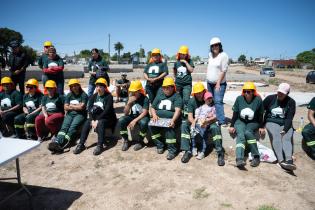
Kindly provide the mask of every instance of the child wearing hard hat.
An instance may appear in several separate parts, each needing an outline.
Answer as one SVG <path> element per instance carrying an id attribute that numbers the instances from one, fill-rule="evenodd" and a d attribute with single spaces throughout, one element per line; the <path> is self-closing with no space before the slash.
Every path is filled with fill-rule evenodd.
<path id="1" fill-rule="evenodd" d="M 187 109 L 188 101 L 189 101 L 192 89 L 192 78 L 191 74 L 194 70 L 194 65 L 190 57 L 189 50 L 190 49 L 186 46 L 181 46 L 176 56 L 177 61 L 175 62 L 174 66 L 174 70 L 176 89 L 179 94 L 180 94 L 183 99 L 183 103 L 184 105 L 183 109 L 184 113 L 184 116 L 187 115 Z"/>
<path id="2" fill-rule="evenodd" d="M 260 156 L 257 145 L 256 137 L 255 133 L 259 130 L 260 135 L 264 135 L 265 132 L 263 123 L 263 119 L 264 109 L 261 97 L 257 93 L 255 84 L 252 82 L 245 82 L 242 89 L 242 95 L 238 96 L 232 108 L 233 112 L 233 116 L 231 122 L 229 130 L 230 134 L 236 135 L 236 166 L 242 169 L 246 164 L 244 157 L 246 147 L 248 147 L 250 151 L 253 158 L 250 165 L 253 167 L 257 167 L 260 163 Z"/>
<path id="3" fill-rule="evenodd" d="M 113 132 L 116 125 L 117 120 L 115 112 L 113 105 L 113 97 L 107 88 L 108 86 L 106 79 L 102 78 L 98 78 L 95 83 L 97 92 L 89 98 L 87 110 L 89 115 L 82 128 L 82 130 L 79 143 L 73 152 L 74 154 L 78 154 L 85 150 L 85 143 L 88 137 L 89 133 L 92 128 L 97 132 L 98 136 L 97 145 L 93 152 L 94 155 L 100 155 L 104 149 L 103 146 L 105 142 L 105 129 L 110 127 Z"/>
<path id="4" fill-rule="evenodd" d="M 16 134 L 18 138 L 25 138 L 30 139 L 37 140 L 37 137 L 35 127 L 35 118 L 40 114 L 41 108 L 41 102 L 43 95 L 39 89 L 39 85 L 37 80 L 32 78 L 33 79 L 29 79 L 26 83 L 26 92 L 23 97 L 23 113 L 20 114 L 14 118 L 14 125 Z M 26 128 L 26 132 L 25 134 L 25 129 L 23 128 Z"/>
<path id="5" fill-rule="evenodd" d="M 64 100 L 63 96 L 59 95 L 57 91 L 57 86 L 54 80 L 49 80 L 45 83 L 45 87 L 48 93 L 47 95 L 43 96 L 41 103 L 42 111 L 35 119 L 35 126 L 38 138 L 38 141 L 41 142 L 46 139 L 49 134 L 49 132 L 54 139 L 61 127 L 64 117 Z"/>
<path id="6" fill-rule="evenodd" d="M 14 117 L 21 113 L 23 100 L 22 102 L 22 96 L 20 92 L 16 90 L 15 91 L 15 86 L 11 78 L 9 77 L 3 77 L 1 80 L 1 84 L 3 88 L 3 89 L 0 93 L 0 127 L 2 135 L 6 137 L 10 136 L 15 133 L 14 132 Z"/>
<path id="7" fill-rule="evenodd" d="M 148 124 L 149 120 L 149 99 L 147 98 L 141 83 L 141 81 L 137 80 L 131 82 L 129 89 L 129 93 L 130 95 L 127 103 L 124 109 L 124 115 L 119 120 L 120 133 L 122 137 L 124 142 L 123 141 L 122 151 L 128 150 L 130 143 L 128 139 L 128 133 L 127 128 L 134 129 L 137 124 L 140 128 L 139 136 L 139 140 L 135 142 L 134 150 L 136 151 L 141 149 L 144 145 L 143 141 L 147 133 Z"/>
<path id="8" fill-rule="evenodd" d="M 155 143 L 157 147 L 157 153 L 161 155 L 164 151 L 164 142 L 162 142 L 162 138 L 165 137 L 165 141 L 168 150 L 167 159 L 171 160 L 175 158 L 177 151 L 176 138 L 176 134 L 175 129 L 179 127 L 181 116 L 181 112 L 183 104 L 182 103 L 182 99 L 178 93 L 176 93 L 176 89 L 174 79 L 169 77 L 165 77 L 163 81 L 162 88 L 162 92 L 156 96 L 152 104 L 151 113 L 152 111 L 152 120 L 156 121 L 160 118 L 164 118 L 171 119 L 169 127 L 157 127 L 151 126 L 152 134 L 152 138 Z"/>
<path id="9" fill-rule="evenodd" d="M 152 103 L 156 96 L 158 92 L 161 92 L 160 88 L 161 88 L 163 81 L 164 77 L 168 75 L 168 67 L 162 60 L 161 50 L 156 48 L 152 50 L 151 55 L 149 62 L 144 69 L 144 77 L 146 81 L 146 84 L 145 89 L 148 95 L 150 102 L 151 103 Z"/>
<path id="10" fill-rule="evenodd" d="M 79 128 L 84 122 L 86 120 L 87 114 L 86 109 L 88 100 L 88 96 L 82 89 L 80 83 L 78 79 L 70 79 L 68 83 L 69 89 L 70 87 L 70 92 L 66 95 L 64 108 L 66 112 L 60 131 L 58 133 L 56 138 L 48 145 L 48 149 L 53 152 L 61 153 L 69 144 L 74 138 Z"/>

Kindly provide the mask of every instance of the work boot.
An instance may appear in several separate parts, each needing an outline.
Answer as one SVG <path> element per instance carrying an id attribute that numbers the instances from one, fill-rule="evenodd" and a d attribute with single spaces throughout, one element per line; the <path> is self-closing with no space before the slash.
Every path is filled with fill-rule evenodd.
<path id="1" fill-rule="evenodd" d="M 171 160 L 175 158 L 177 156 L 173 153 L 168 152 L 167 156 L 167 160 Z"/>
<path id="2" fill-rule="evenodd" d="M 293 162 L 293 160 L 289 160 L 285 161 L 282 161 L 280 164 L 280 165 L 283 169 L 291 171 L 296 170 L 296 166 Z"/>
<path id="3" fill-rule="evenodd" d="M 157 148 L 157 153 L 159 154 L 163 154 L 164 153 L 164 149 L 162 148 Z"/>
<path id="4" fill-rule="evenodd" d="M 122 152 L 123 151 L 127 151 L 129 147 L 129 143 L 128 140 L 123 140 Z"/>
<path id="5" fill-rule="evenodd" d="M 192 156 L 191 152 L 189 151 L 185 151 L 185 152 L 182 158 L 181 157 L 181 162 L 184 163 L 188 163 L 190 159 Z"/>
<path id="6" fill-rule="evenodd" d="M 82 144 L 78 144 L 74 151 L 72 152 L 75 154 L 79 154 L 84 150 L 87 148 Z"/>
<path id="7" fill-rule="evenodd" d="M 245 162 L 243 159 L 236 159 L 236 165 L 238 168 L 242 168 L 245 167 L 246 163 Z"/>
<path id="8" fill-rule="evenodd" d="M 193 156 L 197 156 L 198 154 L 197 148 L 193 148 L 192 150 L 192 154 Z"/>
<path id="9" fill-rule="evenodd" d="M 224 154 L 218 154 L 218 158 L 217 162 L 218 166 L 224 166 L 225 165 Z"/>
<path id="10" fill-rule="evenodd" d="M 143 148 L 143 143 L 141 142 L 137 142 L 139 143 L 136 143 L 133 149 L 135 150 L 133 151 L 137 151 Z"/>
<path id="11" fill-rule="evenodd" d="M 61 153 L 63 152 L 63 148 L 56 142 L 51 142 L 50 144 L 49 142 L 48 149 L 49 150 L 52 152 Z"/>
<path id="12" fill-rule="evenodd" d="M 103 146 L 101 145 L 97 145 L 93 152 L 94 153 L 92 154 L 96 156 L 101 154 L 103 150 Z"/>
<path id="13" fill-rule="evenodd" d="M 251 162 L 250 166 L 255 167 L 259 166 L 260 162 L 260 160 L 259 155 L 258 157 L 254 157 L 252 161 Z"/>

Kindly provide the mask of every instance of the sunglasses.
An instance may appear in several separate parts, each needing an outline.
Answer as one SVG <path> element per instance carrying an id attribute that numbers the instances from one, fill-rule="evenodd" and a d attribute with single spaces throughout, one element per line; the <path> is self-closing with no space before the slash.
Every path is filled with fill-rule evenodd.
<path id="1" fill-rule="evenodd" d="M 244 92 L 243 90 L 244 94 L 251 94 L 253 92 L 250 90 L 244 90 Z"/>
<path id="2" fill-rule="evenodd" d="M 26 86 L 27 89 L 34 89 L 36 87 L 32 86 Z"/>

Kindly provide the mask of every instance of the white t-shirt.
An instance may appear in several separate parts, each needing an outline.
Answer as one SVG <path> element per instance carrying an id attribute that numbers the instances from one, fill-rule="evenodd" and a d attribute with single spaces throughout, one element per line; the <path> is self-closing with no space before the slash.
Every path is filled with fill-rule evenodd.
<path id="1" fill-rule="evenodd" d="M 213 58 L 211 53 L 209 53 L 209 57 L 207 71 L 207 81 L 211 83 L 216 83 L 219 77 L 219 73 L 222 72 L 227 72 L 228 68 L 228 56 L 225 52 L 221 52 L 223 53 L 219 53 L 215 58 Z M 222 83 L 226 82 L 226 76 L 224 76 L 223 80 L 220 82 Z"/>

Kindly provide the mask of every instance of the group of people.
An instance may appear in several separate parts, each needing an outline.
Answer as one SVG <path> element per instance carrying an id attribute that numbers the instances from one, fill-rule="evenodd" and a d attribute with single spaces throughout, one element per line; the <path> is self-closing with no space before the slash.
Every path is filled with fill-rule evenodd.
<path id="1" fill-rule="evenodd" d="M 126 75 L 122 75 L 122 79 L 116 82 L 117 103 L 123 98 L 127 98 L 122 117 L 117 119 L 114 107 L 113 97 L 109 89 L 110 79 L 108 75 L 109 68 L 107 64 L 102 58 L 96 48 L 91 50 L 92 58 L 88 65 L 90 76 L 87 94 L 85 93 L 77 79 L 70 79 L 68 83 L 70 92 L 64 96 L 63 61 L 56 53 L 56 50 L 49 41 L 44 43 L 44 53 L 38 63 L 43 72 L 44 95 L 39 89 L 39 85 L 37 79 L 30 79 L 25 83 L 26 91 L 20 81 L 14 80 L 14 72 L 20 76 L 26 67 L 11 68 L 12 75 L 1 79 L 2 90 L 0 94 L 1 107 L 0 114 L 0 128 L 3 136 L 10 136 L 14 134 L 19 138 L 26 138 L 41 141 L 51 138 L 48 149 L 54 153 L 60 153 L 79 136 L 79 142 L 72 153 L 79 154 L 85 150 L 85 143 L 92 128 L 97 133 L 98 139 L 93 154 L 98 156 L 104 150 L 105 138 L 105 130 L 109 128 L 114 131 L 117 123 L 123 141 L 122 150 L 126 151 L 132 145 L 128 130 L 134 130 L 138 126 L 139 134 L 136 139 L 132 139 L 135 151 L 142 149 L 144 145 L 144 138 L 149 136 L 155 144 L 158 154 L 163 154 L 167 150 L 167 159 L 171 160 L 175 158 L 179 151 L 183 151 L 182 162 L 187 163 L 193 155 L 200 160 L 204 158 L 211 138 L 217 154 L 217 163 L 220 167 L 225 165 L 224 150 L 222 143 L 221 127 L 227 126 L 224 114 L 223 99 L 226 87 L 226 73 L 228 69 L 228 57 L 223 48 L 219 38 L 215 37 L 210 41 L 210 50 L 207 73 L 207 90 L 203 82 L 192 83 L 192 74 L 194 70 L 194 65 L 190 57 L 188 46 L 181 46 L 176 56 L 177 60 L 173 68 L 175 78 L 168 76 L 168 68 L 163 59 L 160 49 L 152 49 L 151 57 L 144 71 L 145 86 L 138 80 L 128 81 Z M 297 169 L 292 159 L 293 147 L 293 135 L 294 129 L 292 123 L 295 112 L 295 101 L 289 96 L 290 90 L 290 85 L 286 83 L 280 83 L 276 94 L 268 96 L 262 100 L 253 82 L 244 82 L 241 94 L 237 98 L 233 106 L 233 116 L 228 130 L 232 137 L 236 137 L 236 167 L 243 168 L 246 164 L 246 158 L 250 151 L 252 156 L 251 166 L 256 168 L 260 163 L 260 156 L 257 145 L 257 139 L 267 131 L 279 164 L 285 169 L 291 171 Z M 310 122 L 304 129 L 302 133 L 305 147 L 311 156 L 315 158 L 315 97 L 308 106 L 309 110 L 308 117 Z M 20 91 L 16 90 L 15 84 L 19 84 Z"/>

